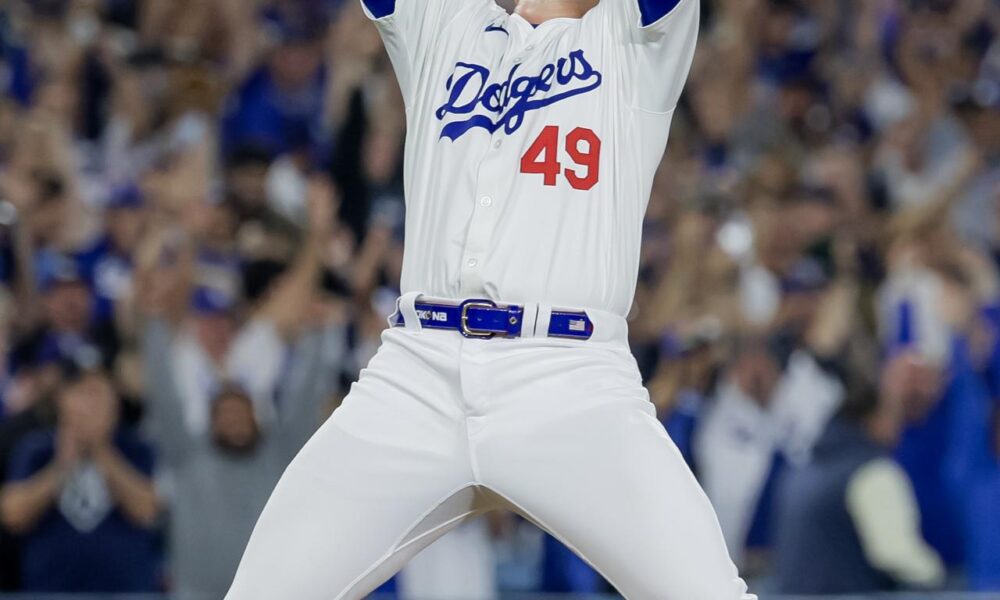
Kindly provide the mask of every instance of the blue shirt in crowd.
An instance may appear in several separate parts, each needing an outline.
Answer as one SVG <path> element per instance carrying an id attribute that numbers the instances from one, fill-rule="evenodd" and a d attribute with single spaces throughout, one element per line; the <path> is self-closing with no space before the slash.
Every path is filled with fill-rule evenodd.
<path id="1" fill-rule="evenodd" d="M 23 592 L 150 592 L 156 590 L 158 568 L 156 536 L 153 531 L 131 523 L 117 506 L 96 470 L 81 468 L 73 472 L 53 506 L 23 538 L 22 565 Z M 11 456 L 8 482 L 28 480 L 51 463 L 55 455 L 55 433 L 48 431 L 31 434 L 19 443 Z M 154 464 L 152 448 L 130 432 L 122 431 L 115 437 L 115 445 L 127 461 L 141 473 L 151 477 Z"/>
<path id="2" fill-rule="evenodd" d="M 921 512 L 923 533 L 926 539 L 941 555 L 948 565 L 959 565 L 964 560 L 965 540 L 963 521 L 963 499 L 966 493 L 965 480 L 959 480 L 950 469 L 947 453 L 969 435 L 962 430 L 958 416 L 970 406 L 981 405 L 990 401 L 986 386 L 973 367 L 964 340 L 956 340 L 953 347 L 948 383 L 941 399 L 923 422 L 911 425 L 904 432 L 896 456 L 912 481 Z"/>
<path id="3" fill-rule="evenodd" d="M 314 160 L 322 161 L 329 151 L 328 128 L 324 126 L 325 81 L 327 76 L 325 68 L 319 68 L 307 85 L 295 90 L 284 90 L 279 87 L 267 68 L 263 68 L 249 78 L 231 100 L 231 105 L 223 121 L 223 145 L 226 152 L 243 145 L 251 145 L 268 149 L 276 155 L 306 149 Z"/>
<path id="4" fill-rule="evenodd" d="M 99 322 L 113 319 L 116 302 L 123 297 L 131 283 L 133 266 L 131 257 L 118 252 L 108 237 L 104 237 L 74 257 L 83 278 L 93 293 L 94 303 L 93 309 L 95 320 Z"/>
<path id="5" fill-rule="evenodd" d="M 943 449 L 945 486 L 954 493 L 961 530 L 964 535 L 965 564 L 969 589 L 976 591 L 1000 591 L 1000 475 L 1000 459 L 997 455 L 995 421 L 996 407 L 982 380 L 976 385 L 977 379 L 966 374 L 963 386 L 966 391 L 955 398 L 951 408 L 951 423 L 952 431 L 950 445 Z"/>

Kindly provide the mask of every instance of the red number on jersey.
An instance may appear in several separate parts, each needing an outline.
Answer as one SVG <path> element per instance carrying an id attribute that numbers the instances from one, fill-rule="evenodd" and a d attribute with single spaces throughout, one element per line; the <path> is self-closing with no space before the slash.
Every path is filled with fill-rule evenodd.
<path id="1" fill-rule="evenodd" d="M 583 175 L 576 169 L 566 168 L 564 173 L 567 180 L 574 189 L 585 191 L 592 189 L 599 182 L 601 141 L 593 130 L 585 128 L 576 128 L 566 137 L 565 146 L 567 154 L 578 166 L 587 168 Z M 558 160 L 559 140 L 559 128 L 555 126 L 546 126 L 521 158 L 520 173 L 544 175 L 544 186 L 556 186 L 559 175 L 564 172 Z"/>
<path id="2" fill-rule="evenodd" d="M 521 159 L 521 172 L 529 174 L 544 174 L 544 186 L 556 186 L 557 178 L 561 171 L 561 166 L 558 160 L 558 145 L 559 129 L 555 126 L 546 126 Z M 538 160 L 543 154 L 545 159 Z"/>
<path id="3" fill-rule="evenodd" d="M 592 130 L 585 128 L 576 128 L 566 138 L 566 151 L 577 165 L 586 166 L 586 175 L 582 176 L 575 170 L 567 168 L 565 174 L 568 181 L 574 189 L 586 191 L 592 189 L 599 181 L 601 141 Z M 581 142 L 585 142 L 587 147 L 586 151 L 580 150 Z"/>

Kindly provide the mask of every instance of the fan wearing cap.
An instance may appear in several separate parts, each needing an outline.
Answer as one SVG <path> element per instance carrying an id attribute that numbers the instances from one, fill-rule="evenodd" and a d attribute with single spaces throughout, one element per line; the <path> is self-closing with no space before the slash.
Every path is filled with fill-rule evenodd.
<path id="1" fill-rule="evenodd" d="M 232 150 L 243 144 L 254 144 L 265 147 L 276 153 L 303 151 L 314 156 L 323 152 L 326 140 L 317 139 L 317 132 L 327 131 L 323 125 L 326 70 L 323 65 L 323 50 L 322 41 L 326 23 L 325 13 L 306 3 L 287 3 L 266 14 L 268 25 L 266 32 L 274 44 L 263 67 L 249 77 L 241 89 L 236 91 L 232 110 L 225 116 L 223 127 L 223 145 L 226 150 Z"/>
<path id="2" fill-rule="evenodd" d="M 75 255 L 81 275 L 93 291 L 94 301 L 93 312 L 96 321 L 107 321 L 114 319 L 117 304 L 131 296 L 132 288 L 132 259 L 140 240 L 145 220 L 144 200 L 142 192 L 137 185 L 126 185 L 113 191 L 107 204 L 105 215 L 105 232 L 88 247 Z"/>
<path id="3" fill-rule="evenodd" d="M 93 297 L 77 262 L 71 257 L 53 254 L 45 256 L 39 261 L 38 286 L 40 294 L 38 325 L 32 324 L 31 319 L 27 319 L 26 333 L 15 351 L 29 363 L 36 364 L 62 360 L 76 360 L 81 356 L 97 356 L 99 361 L 106 367 L 110 366 L 118 350 L 119 342 L 117 333 L 111 323 L 95 321 L 93 317 Z"/>
<path id="4" fill-rule="evenodd" d="M 0 496 L 0 518 L 8 529 L 23 535 L 22 582 L 24 591 L 71 592 L 141 592 L 155 589 L 156 555 L 153 528 L 160 507 L 152 483 L 153 449 L 119 423 L 119 398 L 106 373 L 69 363 L 56 398 L 57 421 L 54 429 L 41 431 L 24 438 L 14 450 L 8 480 Z"/>

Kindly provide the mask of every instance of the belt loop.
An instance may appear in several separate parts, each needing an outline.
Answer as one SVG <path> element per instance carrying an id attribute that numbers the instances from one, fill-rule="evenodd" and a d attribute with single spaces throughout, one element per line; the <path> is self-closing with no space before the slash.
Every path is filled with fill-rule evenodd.
<path id="1" fill-rule="evenodd" d="M 540 306 L 536 303 L 525 303 L 523 306 L 523 311 L 521 333 L 521 337 L 528 338 L 539 337 L 536 327 L 537 318 Z"/>
<path id="2" fill-rule="evenodd" d="M 424 328 L 417 314 L 415 305 L 417 300 L 422 294 L 419 292 L 408 292 L 400 297 L 397 302 L 397 312 L 402 315 L 404 322 L 405 328 L 410 331 L 420 331 Z"/>
<path id="3" fill-rule="evenodd" d="M 537 316 L 535 328 L 535 337 L 545 338 L 549 336 L 549 329 L 552 312 L 552 307 L 548 305 L 538 304 L 537 307 Z"/>

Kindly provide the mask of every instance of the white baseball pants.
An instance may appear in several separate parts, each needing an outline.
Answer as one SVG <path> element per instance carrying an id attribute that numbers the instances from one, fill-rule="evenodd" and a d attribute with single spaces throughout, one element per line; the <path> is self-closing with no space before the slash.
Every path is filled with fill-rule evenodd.
<path id="1" fill-rule="evenodd" d="M 359 600 L 389 578 L 422 548 L 466 520 L 498 508 L 513 509 L 565 543 L 598 570 L 629 600 L 753 600 L 730 558 L 711 505 L 656 417 L 625 339 L 586 342 L 554 339 L 471 340 L 452 332 L 421 330 L 418 325 L 384 332 L 383 345 L 344 402 L 301 451 L 282 477 L 256 527 L 226 600 Z"/>

